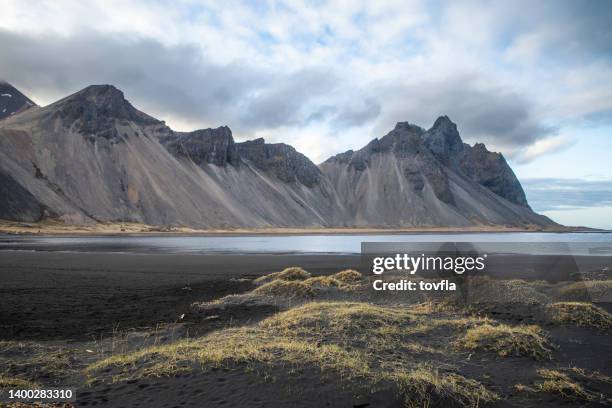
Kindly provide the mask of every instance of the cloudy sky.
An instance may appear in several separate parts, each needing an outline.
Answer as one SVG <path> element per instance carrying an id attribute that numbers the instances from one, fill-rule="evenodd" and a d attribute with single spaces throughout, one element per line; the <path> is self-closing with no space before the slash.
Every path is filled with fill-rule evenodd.
<path id="1" fill-rule="evenodd" d="M 228 124 L 239 141 L 257 137 L 290 143 L 317 163 L 340 151 L 359 148 L 373 138 L 385 135 L 397 121 L 408 121 L 429 128 L 438 115 L 446 114 L 456 122 L 466 143 L 483 142 L 491 149 L 503 152 L 523 183 L 532 207 L 565 224 L 612 228 L 612 1 L 408 1 L 173 1 L 171 6 L 165 1 L 43 1 L 3 0 L 0 15 L 0 75 L 42 106 L 91 84 L 109 83 L 119 87 L 136 107 L 161 119 L 179 131 Z"/>

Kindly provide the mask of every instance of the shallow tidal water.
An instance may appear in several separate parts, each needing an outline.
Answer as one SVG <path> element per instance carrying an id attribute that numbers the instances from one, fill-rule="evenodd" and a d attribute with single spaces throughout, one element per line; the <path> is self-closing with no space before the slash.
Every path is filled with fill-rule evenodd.
<path id="1" fill-rule="evenodd" d="M 612 255 L 612 233 L 604 232 L 558 233 L 530 232 L 506 232 L 502 233 L 425 233 L 369 234 L 255 235 L 173 236 L 46 236 L 0 236 L 0 250 L 10 250 L 98 252 L 176 254 L 210 254 L 219 253 L 254 254 L 258 253 L 299 254 L 357 254 L 361 252 L 362 243 L 368 242 L 409 243 L 453 242 L 469 242 L 486 251 L 488 246 L 498 251 L 502 248 L 503 252 L 555 255 L 573 254 L 578 255 Z"/>

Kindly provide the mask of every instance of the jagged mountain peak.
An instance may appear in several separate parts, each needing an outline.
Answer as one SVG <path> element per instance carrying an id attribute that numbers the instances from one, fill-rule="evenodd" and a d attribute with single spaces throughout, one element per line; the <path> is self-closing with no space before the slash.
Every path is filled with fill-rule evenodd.
<path id="1" fill-rule="evenodd" d="M 413 162 L 417 160 L 430 163 L 435 160 L 454 171 L 459 172 L 503 198 L 519 206 L 529 207 L 523 190 L 517 178 L 501 153 L 490 152 L 483 143 L 477 143 L 472 147 L 462 142 L 456 125 L 448 116 L 444 115 L 437 118 L 432 127 L 426 131 L 422 128 L 408 122 L 398 122 L 393 130 L 381 138 L 375 138 L 362 148 L 356 151 L 351 150 L 331 157 L 321 164 L 332 163 L 345 164 L 359 171 L 365 171 L 372 159 L 373 155 L 391 153 L 398 158 L 409 158 Z M 437 191 L 439 198 L 448 201 L 449 197 L 448 190 L 444 188 Z M 444 178 L 436 175 L 437 180 Z"/>
<path id="2" fill-rule="evenodd" d="M 73 100 L 77 100 L 81 102 L 95 105 L 101 107 L 107 107 L 117 109 L 124 106 L 127 107 L 132 105 L 125 99 L 124 93 L 113 85 L 105 84 L 103 85 L 90 85 L 70 96 L 68 99 Z"/>
<path id="3" fill-rule="evenodd" d="M 113 85 L 109 84 L 93 84 L 84 88 L 76 94 L 89 95 L 113 95 L 124 99 L 124 93 Z"/>
<path id="4" fill-rule="evenodd" d="M 473 146 L 463 143 L 458 131 L 457 126 L 448 116 L 440 116 L 435 122 L 432 128 L 425 133 L 425 144 L 438 159 L 447 166 L 459 171 L 496 194 L 515 204 L 526 207 L 528 206 L 525 194 L 520 183 L 503 156 L 499 153 L 489 151 L 483 143 L 477 143 Z"/>
<path id="5" fill-rule="evenodd" d="M 112 85 L 91 85 L 49 106 L 55 117 L 59 117 L 68 128 L 76 125 L 77 130 L 86 136 L 94 138 L 100 136 L 110 139 L 119 139 L 116 127 L 118 121 L 125 125 L 132 123 L 138 126 L 157 125 L 162 122 L 136 109 L 124 96 L 122 91 Z"/>
<path id="6" fill-rule="evenodd" d="M 432 127 L 425 134 L 425 143 L 435 156 L 444 163 L 447 164 L 458 154 L 463 150 L 463 142 L 459 134 L 456 124 L 450 120 L 448 116 L 444 115 L 437 118 Z"/>
<path id="7" fill-rule="evenodd" d="M 0 120 L 22 112 L 36 105 L 36 104 L 16 88 L 6 81 L 0 79 Z"/>
<path id="8" fill-rule="evenodd" d="M 456 124 L 450 119 L 448 115 L 440 115 L 435 121 L 432 127 L 432 128 L 447 127 L 454 127 L 456 130 Z"/>
<path id="9" fill-rule="evenodd" d="M 96 109 L 99 114 L 103 114 L 109 116 L 113 116 L 119 119 L 130 119 L 138 113 L 144 114 L 133 107 L 125 97 L 122 91 L 112 85 L 90 85 L 55 103 L 50 106 L 63 107 L 68 105 L 75 106 L 81 105 L 90 109 Z"/>
<path id="10" fill-rule="evenodd" d="M 374 139 L 357 151 L 349 151 L 335 155 L 320 165 L 323 174 L 340 195 L 341 203 L 351 213 L 356 224 L 405 225 L 531 224 L 550 225 L 551 221 L 532 212 L 526 204 L 520 184 L 512 171 L 501 155 L 489 152 L 483 144 L 472 147 L 463 143 L 456 126 L 447 116 L 440 116 L 428 131 L 407 122 L 399 122 L 393 130 L 382 137 Z"/>

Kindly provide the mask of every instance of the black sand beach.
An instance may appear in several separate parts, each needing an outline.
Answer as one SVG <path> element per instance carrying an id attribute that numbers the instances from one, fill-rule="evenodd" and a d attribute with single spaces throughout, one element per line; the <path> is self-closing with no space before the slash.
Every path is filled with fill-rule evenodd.
<path id="1" fill-rule="evenodd" d="M 346 268 L 359 268 L 359 255 L 239 255 L 113 254 L 101 253 L 1 251 L 0 256 L 0 339 L 44 340 L 55 339 L 68 339 L 81 340 L 109 333 L 117 328 L 150 327 L 162 322 L 176 322 L 192 302 L 210 300 L 253 288 L 251 283 L 239 279 L 251 279 L 298 264 L 317 274 L 330 274 Z"/>
<path id="2" fill-rule="evenodd" d="M 316 275 L 329 275 L 344 269 L 363 269 L 360 255 L 218 254 L 214 255 L 148 254 L 26 251 L 1 251 L 0 256 L 0 339 L 44 340 L 57 339 L 82 340 L 109 334 L 112 330 L 154 326 L 162 322 L 167 323 L 176 322 L 194 301 L 207 301 L 252 289 L 251 279 L 292 266 L 300 266 Z M 522 279 L 556 281 L 582 280 L 584 276 L 577 272 L 576 258 L 571 256 L 535 257 L 500 256 L 490 258 L 489 276 L 501 279 Z M 612 262 L 609 257 L 582 257 L 579 261 L 581 271 L 596 273 Z M 556 265 L 554 271 L 543 266 Z"/>
<path id="3" fill-rule="evenodd" d="M 422 369 L 457 372 L 469 379 L 474 378 L 500 397 L 478 405 L 505 406 L 597 406 L 611 402 L 612 349 L 608 329 L 553 325 L 540 304 L 503 298 L 519 278 L 534 283 L 518 284 L 525 292 L 545 296 L 556 294 L 558 289 L 585 280 L 605 280 L 611 257 L 521 257 L 506 255 L 490 258 L 490 276 L 495 280 L 510 282 L 505 286 L 487 283 L 490 303 L 447 309 L 420 303 L 418 308 L 434 307 L 425 314 L 410 311 L 417 301 L 371 293 L 347 292 L 338 297 L 324 287 L 314 286 L 313 299 L 279 298 L 270 303 L 249 300 L 258 286 L 253 279 L 292 266 L 301 266 L 313 276 L 329 276 L 345 269 L 363 270 L 361 255 L 216 254 L 202 255 L 40 251 L 9 251 L 0 251 L 0 368 L 8 375 L 31 379 L 45 386 L 69 386 L 77 388 L 77 402 L 66 406 L 149 407 L 201 406 L 318 407 L 322 406 L 385 407 L 407 406 L 404 400 L 420 389 L 396 387 L 396 377 L 379 374 L 376 379 L 352 378 L 352 374 L 321 367 L 311 361 L 283 362 L 282 350 L 278 352 L 279 363 L 243 367 L 238 361 L 207 367 L 189 359 L 186 368 L 179 351 L 172 369 L 164 363 L 150 367 L 146 359 L 133 366 L 113 365 L 86 373 L 87 367 L 107 357 L 136 352 L 148 346 L 171 346 L 176 341 L 192 341 L 226 333 L 230 345 L 243 330 L 246 344 L 249 330 L 261 330 L 258 323 L 298 308 L 341 299 L 346 303 L 329 304 L 331 308 L 382 307 L 377 313 L 384 313 L 370 322 L 366 314 L 353 315 L 348 336 L 358 337 L 386 319 L 385 313 L 399 306 L 410 319 L 423 318 L 423 324 L 443 325 L 438 329 L 406 337 L 380 358 Z M 487 318 L 497 327 L 536 325 L 547 332 L 545 351 L 555 357 L 544 362 L 527 356 L 501 357 L 484 350 L 460 352 L 452 345 L 468 327 L 489 324 Z M 589 384 L 587 397 L 571 397 L 514 389 L 522 383 L 534 388 L 543 367 Z M 395 336 L 387 335 L 345 345 L 346 338 L 323 337 L 303 343 L 309 347 L 327 347 L 327 342 L 376 354 L 380 343 Z M 473 406 L 473 400 L 457 401 L 449 393 L 426 387 L 432 395 L 431 406 Z M 469 380 L 463 393 L 481 392 Z M 238 300 L 214 302 L 231 294 L 240 294 Z M 136 370 L 138 375 L 122 380 L 125 371 Z M 213 301 L 214 306 L 194 309 L 194 305 Z M 600 302 L 598 306 L 610 312 L 612 303 Z M 449 321 L 457 321 L 461 329 L 446 327 Z M 249 349 L 252 345 L 239 345 L 236 354 Z M 224 350 L 226 338 L 212 347 Z M 160 374 L 141 374 L 148 369 L 160 370 Z M 433 380 L 455 381 L 453 375 Z"/>

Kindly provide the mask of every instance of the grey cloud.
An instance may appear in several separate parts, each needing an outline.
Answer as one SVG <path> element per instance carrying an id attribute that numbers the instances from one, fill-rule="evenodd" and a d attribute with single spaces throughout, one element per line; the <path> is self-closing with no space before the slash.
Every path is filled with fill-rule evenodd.
<path id="1" fill-rule="evenodd" d="M 332 122 L 335 126 L 344 127 L 342 128 L 350 127 L 361 126 L 377 118 L 381 112 L 381 105 L 378 100 L 370 97 L 348 105 L 347 107 L 338 112 L 332 120 Z"/>
<path id="2" fill-rule="evenodd" d="M 554 134 L 556 129 L 542 123 L 534 116 L 532 103 L 527 97 L 492 85 L 482 86 L 482 78 L 475 76 L 461 76 L 457 75 L 444 81 L 425 83 L 404 87 L 393 87 L 384 91 L 388 96 L 396 95 L 386 107 L 386 119 L 383 126 L 388 129 L 397 121 L 409 121 L 428 128 L 439 115 L 447 115 L 457 124 L 463 139 L 469 142 L 483 142 L 511 152 L 527 146 L 540 139 Z"/>
<path id="3" fill-rule="evenodd" d="M 544 32 L 545 36 L 541 40 L 542 51 L 550 56 L 560 57 L 581 63 L 586 59 L 597 58 L 603 55 L 612 56 L 612 7 L 612 3 L 608 0 L 593 0 L 586 2 L 579 2 L 571 0 L 562 0 L 534 2 L 525 0 L 523 4 L 514 4 L 515 12 L 519 12 L 521 19 L 513 19 L 513 23 L 522 22 L 513 28 L 522 32 Z M 525 8 L 529 8 L 530 13 L 522 13 Z"/>
<path id="4" fill-rule="evenodd" d="M 592 207 L 612 206 L 612 180 L 595 181 L 576 179 L 537 178 L 521 180 L 529 202 L 536 211 L 556 210 Z"/>
<path id="5" fill-rule="evenodd" d="M 7 79 L 25 90 L 64 96 L 91 84 L 110 83 L 123 90 L 138 108 L 161 117 L 167 115 L 194 122 L 212 125 L 228 124 L 246 133 L 252 132 L 262 127 L 271 128 L 298 123 L 308 117 L 303 108 L 316 96 L 329 91 L 338 80 L 326 69 L 308 69 L 292 73 L 281 67 L 273 72 L 238 63 L 225 65 L 204 58 L 199 50 L 191 46 L 167 47 L 154 40 L 141 38 L 101 35 L 91 32 L 75 37 L 43 36 L 26 36 L 0 31 L 0 70 Z"/>
<path id="6" fill-rule="evenodd" d="M 317 69 L 302 69 L 285 77 L 276 78 L 277 83 L 270 83 L 269 87 L 254 95 L 247 97 L 246 108 L 240 118 L 241 123 L 250 127 L 262 127 L 273 128 L 285 125 L 301 125 L 313 119 L 313 115 L 304 109 L 306 104 L 315 100 L 319 97 L 328 94 L 338 85 L 339 79 L 328 70 L 323 68 Z"/>
<path id="7" fill-rule="evenodd" d="M 317 122 L 321 122 L 326 120 L 330 117 L 337 112 L 337 108 L 331 105 L 322 105 L 317 108 L 311 113 L 307 117 L 305 121 L 306 124 Z"/>
<path id="8" fill-rule="evenodd" d="M 249 82 L 258 77 L 256 72 L 250 79 L 236 67 L 221 67 L 198 60 L 196 49 L 187 46 L 168 49 L 156 41 L 144 39 L 132 41 L 116 37 L 101 37 L 93 33 L 67 38 L 51 36 L 37 37 L 22 36 L 0 31 L 0 68 L 11 80 L 26 84 L 28 88 L 64 94 L 75 91 L 93 83 L 112 83 L 125 90 L 128 97 L 155 97 L 147 100 L 150 104 L 172 107 L 193 116 L 204 110 L 214 110 L 215 102 L 225 104 L 232 102 L 232 94 L 224 91 L 231 86 L 241 92 L 248 90 Z"/>

